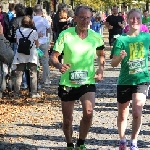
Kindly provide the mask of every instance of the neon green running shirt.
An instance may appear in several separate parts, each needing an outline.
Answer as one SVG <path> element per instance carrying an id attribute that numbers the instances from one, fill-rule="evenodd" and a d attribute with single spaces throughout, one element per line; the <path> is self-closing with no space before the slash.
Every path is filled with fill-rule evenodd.
<path id="1" fill-rule="evenodd" d="M 58 84 L 63 85 L 70 87 L 80 87 L 81 85 L 90 84 L 95 84 L 95 80 L 94 77 L 95 75 L 94 60 L 96 52 L 96 48 L 101 46 L 105 44 L 104 43 L 100 35 L 92 30 L 88 29 L 88 35 L 85 39 L 81 39 L 77 34 L 75 31 L 75 26 L 61 32 L 58 39 L 55 44 L 54 49 L 54 50 L 59 52 L 60 53 L 64 52 L 64 56 L 63 58 L 64 60 L 64 64 L 69 64 L 71 65 L 70 69 L 65 72 L 65 73 L 61 75 L 60 83 Z"/>

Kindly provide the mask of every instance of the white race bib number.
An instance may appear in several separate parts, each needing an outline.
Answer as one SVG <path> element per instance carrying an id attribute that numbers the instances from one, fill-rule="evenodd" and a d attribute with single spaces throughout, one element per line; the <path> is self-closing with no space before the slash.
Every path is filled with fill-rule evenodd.
<path id="1" fill-rule="evenodd" d="M 72 71 L 70 72 L 69 73 L 69 79 L 71 84 L 85 84 L 85 82 L 88 76 L 88 72 L 86 71 Z"/>
<path id="2" fill-rule="evenodd" d="M 128 62 L 129 66 L 129 74 L 134 74 L 145 71 L 146 65 L 146 60 L 144 59 L 136 59 L 138 60 L 133 60 Z"/>

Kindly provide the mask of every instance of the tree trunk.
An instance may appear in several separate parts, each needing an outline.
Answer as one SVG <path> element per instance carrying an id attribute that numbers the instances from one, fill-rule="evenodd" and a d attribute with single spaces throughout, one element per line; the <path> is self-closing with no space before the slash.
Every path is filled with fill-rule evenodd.
<path id="1" fill-rule="evenodd" d="M 42 3 L 41 2 L 41 0 L 38 0 L 37 3 L 38 4 Z"/>
<path id="2" fill-rule="evenodd" d="M 71 0 L 71 4 L 73 10 L 74 8 L 74 0 Z"/>
<path id="3" fill-rule="evenodd" d="M 149 10 L 149 3 L 150 2 L 146 1 L 146 10 L 150 11 Z"/>

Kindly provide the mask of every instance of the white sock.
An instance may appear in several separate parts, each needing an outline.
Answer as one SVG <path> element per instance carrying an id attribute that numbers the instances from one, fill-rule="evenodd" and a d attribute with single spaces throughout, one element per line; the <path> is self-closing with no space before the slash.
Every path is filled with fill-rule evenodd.
<path id="1" fill-rule="evenodd" d="M 120 139 L 121 142 L 126 142 L 126 138 L 122 138 L 124 139 Z"/>
<path id="2" fill-rule="evenodd" d="M 136 144 L 137 144 L 137 140 L 135 139 L 134 139 L 129 142 Z"/>

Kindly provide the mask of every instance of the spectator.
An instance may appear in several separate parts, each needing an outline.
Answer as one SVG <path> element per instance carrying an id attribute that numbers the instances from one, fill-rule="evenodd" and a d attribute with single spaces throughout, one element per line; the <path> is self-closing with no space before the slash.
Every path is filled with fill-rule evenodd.
<path id="1" fill-rule="evenodd" d="M 1 2 L 0 5 L 0 22 L 3 28 L 3 33 L 5 38 L 8 39 L 9 29 L 9 18 L 7 13 L 5 12 L 3 12 L 3 6 Z"/>
<path id="2" fill-rule="evenodd" d="M 32 45 L 30 49 L 30 53 L 31 54 L 27 55 L 23 53 L 19 53 L 17 50 L 15 57 L 14 58 L 13 65 L 16 65 L 16 69 L 15 71 L 16 77 L 14 89 L 14 94 L 17 99 L 19 95 L 20 86 L 22 78 L 23 73 L 26 67 L 28 67 L 30 71 L 30 81 L 31 92 L 30 94 L 31 98 L 38 98 L 42 97 L 37 93 L 37 68 L 38 56 L 36 48 L 40 47 L 39 46 L 38 38 L 38 34 L 37 31 L 32 29 L 34 27 L 34 23 L 32 19 L 28 16 L 24 16 L 21 22 L 21 26 L 20 28 L 16 30 L 16 39 L 18 46 L 20 43 L 20 39 L 24 37 L 28 37 L 28 38 L 31 42 Z"/>
<path id="3" fill-rule="evenodd" d="M 29 89 L 29 92 L 31 92 L 30 81 L 30 72 L 28 68 L 26 70 L 25 68 L 25 73 L 27 85 Z M 29 17 L 33 18 L 33 8 L 31 7 L 26 7 L 25 10 L 26 16 L 31 16 Z M 41 88 L 40 84 L 38 84 L 39 70 L 40 64 L 38 59 L 38 63 L 37 66 L 38 64 L 37 71 L 37 84 L 39 90 Z M 36 30 L 35 24 L 32 29 Z M 40 36 L 39 34 L 38 36 Z"/>
<path id="4" fill-rule="evenodd" d="M 43 69 L 42 80 L 44 84 L 45 87 L 50 87 L 50 74 L 49 61 L 48 52 L 47 37 L 47 33 L 50 33 L 50 25 L 47 19 L 43 17 L 43 13 L 41 8 L 40 10 L 39 7 L 41 6 L 37 5 L 36 4 L 37 8 L 35 6 L 34 12 L 35 10 L 35 16 L 33 16 L 33 21 L 34 19 L 35 26 L 37 30 L 38 34 L 42 34 L 44 36 L 40 37 L 39 36 L 39 41 L 40 45 L 39 48 L 44 52 L 45 56 L 46 57 L 42 57 L 41 60 L 42 65 Z"/>
<path id="5" fill-rule="evenodd" d="M 15 9 L 16 18 L 15 16 L 10 22 L 10 31 L 11 35 L 10 42 L 12 43 L 12 47 L 14 51 L 14 54 L 16 54 L 17 48 L 16 37 L 15 39 L 16 35 L 16 30 L 21 27 L 21 23 L 23 18 L 25 15 L 25 7 L 21 4 L 16 4 L 14 9 Z M 26 75 L 25 73 L 23 76 L 22 88 L 27 88 Z"/>
<path id="6" fill-rule="evenodd" d="M 64 30 L 68 28 L 68 18 L 67 11 L 65 10 L 61 10 L 59 13 L 59 24 L 58 22 L 59 30 L 59 34 Z"/>
<path id="7" fill-rule="evenodd" d="M 101 17 L 98 15 L 96 15 L 94 20 L 95 20 L 92 24 L 92 30 L 94 30 L 96 32 L 101 34 L 100 30 L 101 32 L 101 24 L 102 26 Z"/>
<path id="8" fill-rule="evenodd" d="M 9 3 L 9 9 L 8 14 L 9 18 L 9 22 L 14 18 L 15 14 L 15 9 L 14 11 L 15 4 L 13 3 Z"/>
<path id="9" fill-rule="evenodd" d="M 67 5 L 63 3 L 62 3 L 58 5 L 58 10 L 54 16 L 53 19 L 53 26 L 54 36 L 54 40 L 55 42 L 58 37 L 60 32 L 60 31 L 58 23 L 59 23 L 59 12 L 62 10 L 67 10 Z"/>
<path id="10" fill-rule="evenodd" d="M 25 15 L 28 16 L 33 17 L 33 8 L 31 7 L 26 7 L 25 10 Z"/>
<path id="11" fill-rule="evenodd" d="M 20 26 L 21 28 L 21 23 L 22 19 L 25 15 L 25 7 L 21 4 L 16 4 L 15 9 L 14 7 L 15 11 L 16 17 L 13 18 L 10 22 L 10 30 L 11 36 L 10 40 L 13 44 L 14 42 L 13 47 L 15 53 L 16 51 L 16 41 L 15 37 L 16 31 Z"/>

